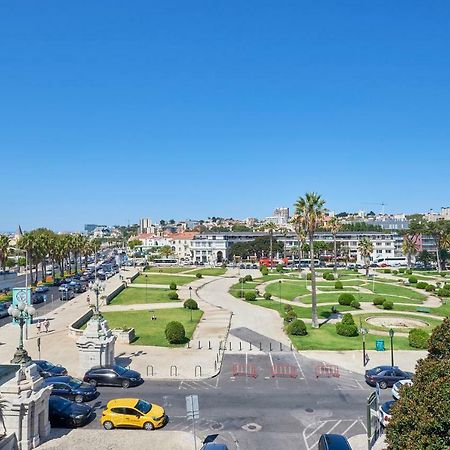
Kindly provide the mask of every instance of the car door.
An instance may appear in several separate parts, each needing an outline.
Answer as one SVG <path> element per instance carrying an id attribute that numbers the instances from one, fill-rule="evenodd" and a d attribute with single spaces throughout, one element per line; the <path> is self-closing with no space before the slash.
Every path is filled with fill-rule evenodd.
<path id="1" fill-rule="evenodd" d="M 389 370 L 385 371 L 385 374 L 384 378 L 386 382 L 388 387 L 392 387 L 395 382 L 395 372 L 392 370 Z"/>
<path id="2" fill-rule="evenodd" d="M 123 427 L 128 426 L 128 421 L 126 420 L 125 413 L 125 408 L 115 407 L 117 408 L 112 408 L 111 411 L 114 414 L 113 418 L 113 422 L 115 427 Z"/>
<path id="3" fill-rule="evenodd" d="M 67 398 L 71 397 L 71 391 L 69 387 L 69 386 L 64 383 L 54 383 L 53 385 L 52 394 L 61 396 Z"/>
<path id="4" fill-rule="evenodd" d="M 132 408 L 125 408 L 125 417 L 128 424 L 127 426 L 138 428 L 142 427 L 141 422 L 141 416 L 143 415 L 136 410 Z"/>
<path id="5" fill-rule="evenodd" d="M 115 373 L 113 370 L 109 369 L 101 369 L 101 374 L 102 384 L 108 385 L 112 386 L 116 384 L 116 378 Z"/>

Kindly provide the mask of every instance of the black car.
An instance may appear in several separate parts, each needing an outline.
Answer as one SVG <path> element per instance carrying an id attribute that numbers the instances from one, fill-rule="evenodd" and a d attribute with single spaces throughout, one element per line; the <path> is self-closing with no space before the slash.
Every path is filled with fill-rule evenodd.
<path id="1" fill-rule="evenodd" d="M 119 386 L 126 388 L 139 385 L 143 383 L 143 380 L 140 373 L 136 371 L 124 368 L 118 365 L 111 365 L 109 366 L 95 366 L 86 372 L 83 380 L 94 386 L 101 385 Z"/>
<path id="2" fill-rule="evenodd" d="M 48 386 L 52 386 L 52 395 L 57 395 L 79 403 L 86 401 L 90 401 L 96 398 L 98 394 L 96 387 L 69 376 L 57 376 L 55 377 L 49 377 L 44 379 L 44 383 Z"/>
<path id="3" fill-rule="evenodd" d="M 37 304 L 44 303 L 46 300 L 46 294 L 34 293 L 31 300 L 32 304 Z"/>
<path id="4" fill-rule="evenodd" d="M 55 278 L 52 284 L 52 286 L 60 286 L 62 284 L 62 280 L 58 278 Z"/>
<path id="5" fill-rule="evenodd" d="M 352 450 L 350 445 L 346 437 L 342 435 L 334 434 L 322 434 L 319 440 L 318 445 L 318 450 Z"/>
<path id="6" fill-rule="evenodd" d="M 83 426 L 88 423 L 93 414 L 93 408 L 88 405 L 77 403 L 56 395 L 51 395 L 49 401 L 49 419 L 52 427 L 69 427 L 74 428 Z"/>
<path id="7" fill-rule="evenodd" d="M 391 387 L 397 382 L 401 380 L 408 379 L 412 379 L 413 373 L 400 370 L 397 366 L 378 366 L 365 372 L 365 380 L 367 384 L 373 387 L 378 383 L 381 389 L 386 389 L 387 387 Z"/>
<path id="8" fill-rule="evenodd" d="M 60 365 L 55 365 L 45 360 L 35 360 L 34 363 L 38 366 L 38 370 L 41 376 L 45 378 L 48 377 L 63 376 L 67 375 L 67 369 L 64 367 Z"/>

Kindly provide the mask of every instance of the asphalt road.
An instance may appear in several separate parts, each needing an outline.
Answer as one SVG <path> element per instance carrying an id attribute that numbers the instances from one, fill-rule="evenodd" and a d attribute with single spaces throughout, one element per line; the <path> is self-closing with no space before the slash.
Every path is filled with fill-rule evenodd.
<path id="1" fill-rule="evenodd" d="M 200 419 L 196 421 L 197 435 L 227 443 L 229 449 L 262 449 L 315 450 L 321 433 L 333 432 L 349 436 L 365 433 L 366 400 L 372 389 L 365 384 L 363 376 L 346 371 L 340 373 L 340 378 L 315 378 L 317 362 L 287 351 L 258 356 L 249 354 L 225 356 L 222 373 L 214 379 L 193 381 L 145 381 L 144 385 L 126 390 L 119 388 L 99 387 L 100 395 L 92 404 L 96 407 L 97 417 L 86 427 L 99 430 L 103 433 L 114 433 L 102 429 L 99 420 L 102 410 L 110 399 L 124 397 L 142 398 L 164 406 L 171 419 L 164 429 L 155 431 L 162 434 L 166 430 L 192 430 L 192 422 L 186 419 L 185 396 L 193 393 L 199 395 Z M 297 378 L 286 378 L 272 377 L 272 368 L 277 365 L 292 365 L 298 372 Z M 233 363 L 249 368 L 254 366 L 257 377 L 233 376 Z M 384 401 L 390 399 L 390 388 L 382 393 Z M 130 434 L 146 431 L 130 430 Z"/>

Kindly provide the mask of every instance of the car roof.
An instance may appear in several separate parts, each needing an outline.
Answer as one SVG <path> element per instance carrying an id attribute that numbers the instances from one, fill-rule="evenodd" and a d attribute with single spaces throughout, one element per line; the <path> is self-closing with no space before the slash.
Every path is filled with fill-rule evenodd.
<path id="1" fill-rule="evenodd" d="M 336 434 L 322 434 L 323 437 L 327 443 L 327 444 L 331 445 L 333 450 L 346 450 L 351 449 L 351 448 L 346 437 L 342 435 Z"/>
<path id="2" fill-rule="evenodd" d="M 48 383 L 53 382 L 58 382 L 67 383 L 72 380 L 72 377 L 68 376 L 53 376 L 45 379 L 44 381 Z"/>
<path id="3" fill-rule="evenodd" d="M 140 400 L 136 398 L 117 398 L 119 399 L 114 399 L 109 401 L 106 408 L 110 409 L 114 407 L 134 407 L 137 403 Z"/>

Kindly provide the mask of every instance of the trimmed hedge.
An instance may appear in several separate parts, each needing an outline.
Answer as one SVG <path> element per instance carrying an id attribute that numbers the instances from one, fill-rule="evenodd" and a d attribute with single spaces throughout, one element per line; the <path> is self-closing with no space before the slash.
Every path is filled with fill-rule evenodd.
<path id="1" fill-rule="evenodd" d="M 268 266 L 261 266 L 260 269 L 261 274 L 264 276 L 264 275 L 268 275 L 269 271 L 267 267 Z"/>
<path id="2" fill-rule="evenodd" d="M 287 312 L 284 318 L 284 322 L 287 323 L 289 323 L 297 319 L 297 314 L 292 310 L 291 310 Z"/>
<path id="3" fill-rule="evenodd" d="M 176 290 L 177 288 L 177 287 L 176 283 L 172 282 L 171 284 L 170 282 L 169 289 L 172 290 Z"/>
<path id="4" fill-rule="evenodd" d="M 354 296 L 352 294 L 348 293 L 342 293 L 338 298 L 338 303 L 341 305 L 350 306 L 352 302 L 356 300 Z"/>
<path id="5" fill-rule="evenodd" d="M 200 279 L 201 277 L 202 279 L 202 275 L 199 271 L 196 275 L 196 277 Z"/>
<path id="6" fill-rule="evenodd" d="M 168 323 L 165 329 L 165 335 L 167 340 L 172 344 L 179 344 L 184 343 L 186 339 L 185 330 L 183 324 L 177 321 L 173 321 Z"/>
<path id="7" fill-rule="evenodd" d="M 265 292 L 264 295 L 264 299 L 267 300 L 271 300 L 272 294 L 271 294 L 267 292 Z"/>
<path id="8" fill-rule="evenodd" d="M 336 333 L 342 336 L 351 337 L 358 336 L 358 329 L 354 322 L 354 318 L 353 317 L 350 313 L 346 313 L 343 317 L 341 322 L 336 324 Z"/>
<path id="9" fill-rule="evenodd" d="M 170 291 L 168 294 L 168 298 L 171 300 L 178 300 L 179 298 L 178 293 L 174 291 Z"/>
<path id="10" fill-rule="evenodd" d="M 419 328 L 415 328 L 411 330 L 410 331 L 408 337 L 409 341 L 409 345 L 412 347 L 421 349 L 425 349 L 428 347 L 428 343 L 429 335 L 425 330 Z"/>
<path id="11" fill-rule="evenodd" d="M 355 300 L 351 302 L 350 306 L 355 309 L 360 309 L 361 305 L 360 307 L 360 302 L 356 300 Z"/>
<path id="12" fill-rule="evenodd" d="M 307 335 L 307 331 L 306 326 L 303 320 L 299 319 L 295 319 L 290 323 L 286 326 L 286 331 L 289 335 L 302 336 Z"/>
<path id="13" fill-rule="evenodd" d="M 429 292 L 434 292 L 436 288 L 435 287 L 434 285 L 430 284 L 428 284 L 426 288 L 426 291 Z"/>
<path id="14" fill-rule="evenodd" d="M 249 282 L 253 281 L 253 279 L 251 275 L 246 275 L 244 278 L 244 282 Z"/>
<path id="15" fill-rule="evenodd" d="M 379 306 L 383 305 L 383 303 L 387 300 L 384 297 L 378 296 L 373 299 L 373 303 L 375 306 Z"/>
<path id="16" fill-rule="evenodd" d="M 306 278 L 307 280 L 311 280 L 312 278 L 312 276 L 310 272 L 308 272 Z"/>
<path id="17" fill-rule="evenodd" d="M 441 288 L 437 291 L 437 295 L 440 297 L 450 297 L 450 290 L 444 287 L 445 288 Z"/>
<path id="18" fill-rule="evenodd" d="M 284 310 L 286 313 L 293 310 L 293 307 L 289 304 L 284 304 L 283 309 L 284 307 Z"/>
<path id="19" fill-rule="evenodd" d="M 244 297 L 246 301 L 255 301 L 256 299 L 256 292 L 250 291 L 247 292 L 246 291 Z"/>
<path id="20" fill-rule="evenodd" d="M 392 310 L 394 306 L 393 302 L 390 300 L 386 300 L 383 304 L 383 309 L 388 310 Z"/>
<path id="21" fill-rule="evenodd" d="M 416 284 L 418 281 L 417 277 L 415 276 L 409 276 L 408 281 L 411 284 Z"/>
<path id="22" fill-rule="evenodd" d="M 343 289 L 343 283 L 339 280 L 338 279 L 335 283 L 334 287 L 336 288 L 334 289 L 341 290 Z"/>
<path id="23" fill-rule="evenodd" d="M 189 299 L 185 301 L 183 305 L 185 309 L 186 308 L 189 309 L 196 310 L 198 309 L 198 305 L 196 301 L 192 299 Z"/>
<path id="24" fill-rule="evenodd" d="M 423 281 L 419 281 L 418 283 L 417 281 L 416 287 L 419 289 L 426 289 L 426 288 L 428 285 L 429 284 Z"/>

